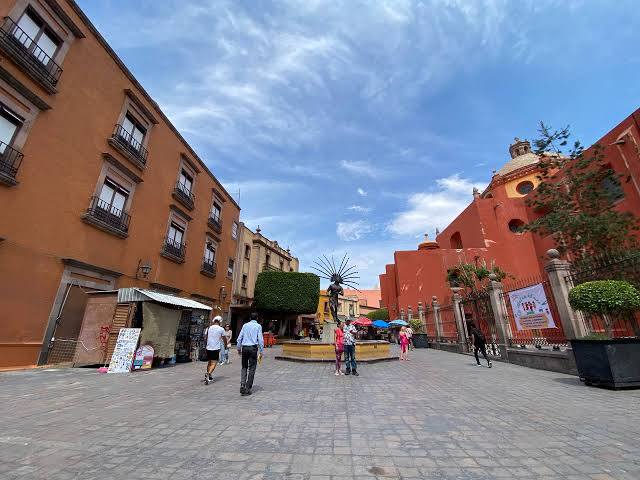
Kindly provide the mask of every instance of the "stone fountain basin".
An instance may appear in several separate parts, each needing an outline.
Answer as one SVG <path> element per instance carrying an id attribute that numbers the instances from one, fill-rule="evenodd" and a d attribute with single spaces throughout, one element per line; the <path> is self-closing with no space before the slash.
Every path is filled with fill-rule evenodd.
<path id="1" fill-rule="evenodd" d="M 306 362 L 335 362 L 335 348 L 333 343 L 315 341 L 311 340 L 293 340 L 289 341 L 282 341 L 282 354 L 275 357 L 276 359 L 283 360 Z M 356 345 L 356 361 L 366 363 L 393 360 L 397 360 L 398 356 L 392 356 L 389 342 L 380 340 L 361 340 Z"/>

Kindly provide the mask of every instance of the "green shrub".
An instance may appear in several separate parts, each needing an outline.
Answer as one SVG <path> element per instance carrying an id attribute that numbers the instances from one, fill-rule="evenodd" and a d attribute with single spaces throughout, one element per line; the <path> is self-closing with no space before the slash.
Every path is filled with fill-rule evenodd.
<path id="1" fill-rule="evenodd" d="M 583 340 L 594 340 L 601 341 L 610 340 L 610 337 L 605 334 L 601 333 L 591 333 L 580 338 Z"/>
<path id="2" fill-rule="evenodd" d="M 414 332 L 415 333 L 423 333 L 424 324 L 423 323 L 420 319 L 413 318 L 408 321 L 409 325 Z"/>
<path id="3" fill-rule="evenodd" d="M 389 320 L 389 316 L 388 309 L 386 308 L 381 308 L 376 310 L 375 310 L 366 314 L 367 317 L 372 320 L 382 320 L 387 321 Z"/>
<path id="4" fill-rule="evenodd" d="M 320 280 L 318 276 L 311 273 L 268 271 L 259 272 L 256 282 L 254 297 L 256 310 L 286 313 L 306 314 L 315 313 L 318 307 L 320 286 Z"/>
<path id="5" fill-rule="evenodd" d="M 571 306 L 577 310 L 589 313 L 600 314 L 619 314 L 634 311 L 640 309 L 640 294 L 636 288 L 626 281 L 610 280 L 598 280 L 583 283 L 573 288 L 569 294 L 569 302 Z"/>

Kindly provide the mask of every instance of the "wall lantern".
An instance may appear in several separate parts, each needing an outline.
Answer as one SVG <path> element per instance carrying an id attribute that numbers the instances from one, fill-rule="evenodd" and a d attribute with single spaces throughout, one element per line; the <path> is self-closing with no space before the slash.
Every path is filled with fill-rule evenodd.
<path id="1" fill-rule="evenodd" d="M 138 262 L 138 264 L 136 272 L 136 278 L 142 278 L 146 279 L 152 270 L 152 267 L 149 262 L 144 262 L 143 264 L 141 258 Z M 139 277 L 139 272 L 141 275 L 141 277 Z"/>

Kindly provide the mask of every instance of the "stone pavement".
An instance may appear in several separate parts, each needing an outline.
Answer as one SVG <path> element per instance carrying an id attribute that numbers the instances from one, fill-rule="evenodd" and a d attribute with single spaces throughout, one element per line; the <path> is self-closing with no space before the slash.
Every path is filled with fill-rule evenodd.
<path id="1" fill-rule="evenodd" d="M 640 391 L 611 391 L 585 387 L 574 377 L 499 363 L 492 369 L 475 367 L 470 357 L 433 350 L 413 351 L 409 362 L 388 362 L 362 366 L 359 377 L 335 377 L 330 365 L 289 363 L 274 360 L 275 347 L 258 369 L 253 397 L 239 397 L 239 359 L 232 351 L 233 365 L 219 367 L 213 385 L 201 384 L 205 364 L 188 364 L 149 372 L 120 375 L 97 374 L 94 369 L 41 370 L 0 374 L 0 479 L 245 479 L 334 480 L 383 478 L 492 479 L 640 479 Z"/>

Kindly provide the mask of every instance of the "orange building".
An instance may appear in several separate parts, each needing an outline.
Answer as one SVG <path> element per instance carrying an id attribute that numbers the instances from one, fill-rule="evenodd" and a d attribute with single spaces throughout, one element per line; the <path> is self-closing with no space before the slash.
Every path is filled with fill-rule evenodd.
<path id="1" fill-rule="evenodd" d="M 45 364 L 51 339 L 62 325 L 70 333 L 79 332 L 87 292 L 137 286 L 188 297 L 214 307 L 214 312 L 228 312 L 238 229 L 239 206 L 140 85 L 73 0 L 14 0 L 0 2 L 0 16 L 4 17 L 0 33 L 0 262 L 0 367 Z"/>
<path id="2" fill-rule="evenodd" d="M 492 262 L 517 278 L 538 276 L 543 272 L 542 260 L 546 251 L 555 246 L 552 239 L 521 231 L 521 227 L 536 218 L 536 214 L 525 203 L 526 198 L 539 184 L 540 158 L 532 152 L 529 142 L 516 139 L 509 149 L 511 159 L 494 174 L 489 185 L 484 192 L 474 191 L 472 201 L 463 212 L 432 241 L 425 240 L 415 251 L 395 251 L 393 263 L 388 265 L 380 278 L 383 305 L 389 309 L 391 319 L 417 312 L 419 302 L 425 307 L 431 304 L 432 296 L 436 296 L 441 304 L 450 304 L 451 292 L 446 280 L 447 269 L 463 261 L 467 263 Z M 603 137 L 598 143 L 604 147 L 605 163 L 622 175 L 621 187 L 607 185 L 603 187 L 619 189 L 614 193 L 618 198 L 615 208 L 640 215 L 640 109 L 636 111 Z"/>
<path id="3" fill-rule="evenodd" d="M 377 289 L 366 290 L 344 289 L 344 297 L 357 296 L 360 310 L 360 315 L 365 315 L 380 308 L 381 300 L 381 292 Z"/>

